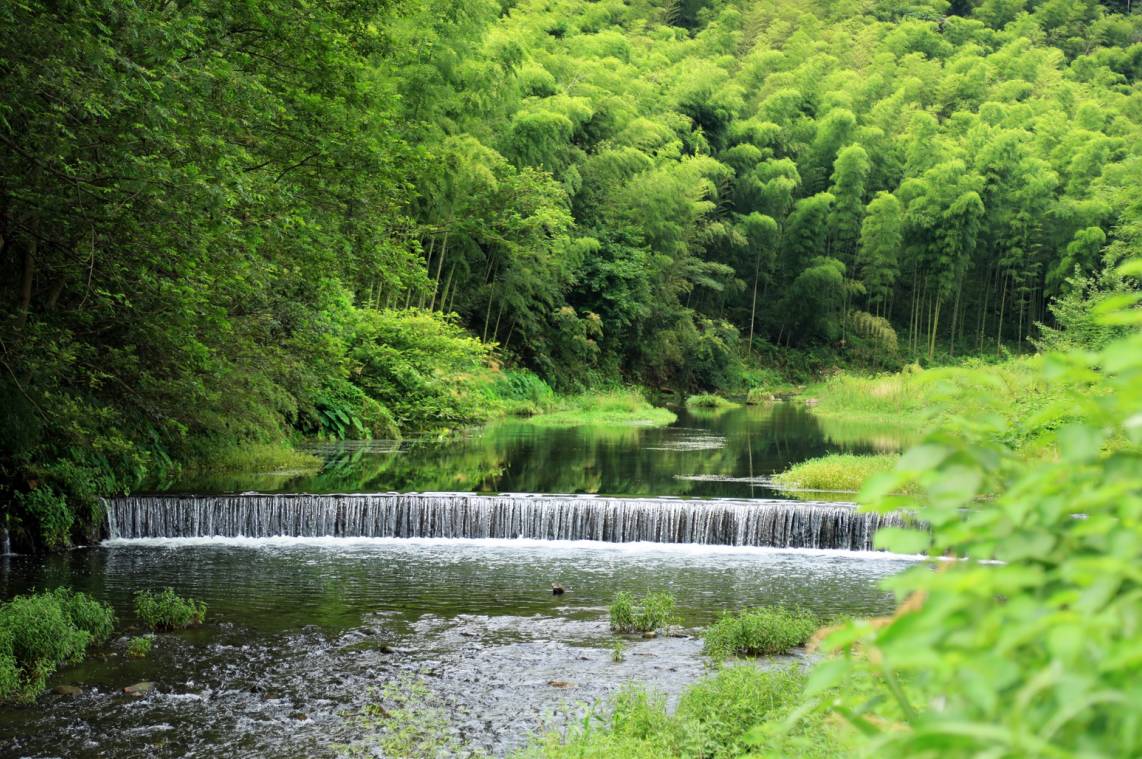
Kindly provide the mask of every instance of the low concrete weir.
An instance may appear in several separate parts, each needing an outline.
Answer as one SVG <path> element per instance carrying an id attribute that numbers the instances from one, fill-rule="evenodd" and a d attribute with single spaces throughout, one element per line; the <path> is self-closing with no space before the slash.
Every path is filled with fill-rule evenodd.
<path id="1" fill-rule="evenodd" d="M 546 540 L 681 543 L 717 545 L 853 550 L 873 550 L 873 534 L 883 526 L 904 526 L 909 519 L 901 514 L 863 513 L 848 504 L 804 501 L 602 497 L 569 495 L 434 493 L 382 493 L 374 494 L 289 494 L 161 495 L 118 497 L 106 500 L 110 538 L 268 537 L 517 538 Z"/>

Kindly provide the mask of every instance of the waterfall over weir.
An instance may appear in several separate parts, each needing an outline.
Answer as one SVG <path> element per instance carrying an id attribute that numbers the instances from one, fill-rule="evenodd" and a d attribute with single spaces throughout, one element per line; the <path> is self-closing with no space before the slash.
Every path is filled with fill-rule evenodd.
<path id="1" fill-rule="evenodd" d="M 483 495 L 459 493 L 164 495 L 111 498 L 106 501 L 110 538 L 273 537 L 523 538 L 547 540 L 590 540 L 620 543 L 638 541 L 719 545 L 858 550 L 873 550 L 873 535 L 879 527 L 904 525 L 906 519 L 898 514 L 859 513 L 851 505 L 777 500 L 698 500 L 518 494 Z"/>

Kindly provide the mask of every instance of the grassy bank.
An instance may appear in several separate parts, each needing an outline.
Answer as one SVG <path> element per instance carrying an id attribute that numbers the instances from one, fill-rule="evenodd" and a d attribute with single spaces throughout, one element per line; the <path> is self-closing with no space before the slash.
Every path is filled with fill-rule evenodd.
<path id="1" fill-rule="evenodd" d="M 814 402 L 814 413 L 823 419 L 888 426 L 923 433 L 956 417 L 997 416 L 1008 423 L 1042 409 L 1050 400 L 1041 373 L 1041 358 L 1027 357 L 994 364 L 970 361 L 958 366 L 924 370 L 914 365 L 898 373 L 867 376 L 840 373 L 805 389 L 803 397 Z"/>
<path id="2" fill-rule="evenodd" d="M 655 407 L 648 402 L 637 389 L 623 389 L 594 393 L 587 393 L 555 399 L 550 410 L 528 417 L 527 423 L 542 427 L 609 426 L 636 426 L 655 427 L 669 425 L 677 419 L 676 415 L 667 409 Z"/>
<path id="3" fill-rule="evenodd" d="M 839 373 L 805 390 L 802 398 L 811 405 L 827 436 L 835 442 L 874 440 L 874 447 L 882 453 L 874 455 L 832 454 L 802 462 L 773 477 L 775 482 L 788 488 L 857 492 L 870 477 L 891 470 L 899 458 L 895 453 L 936 428 L 967 428 L 985 425 L 1025 458 L 1050 454 L 1050 444 L 1040 431 L 1032 434 L 1018 422 L 1044 412 L 1058 395 L 1058 390 L 1049 391 L 1042 375 L 1042 358 L 1026 357 L 993 364 L 969 361 L 959 366 L 925 370 L 913 365 L 898 373 L 863 376 Z"/>

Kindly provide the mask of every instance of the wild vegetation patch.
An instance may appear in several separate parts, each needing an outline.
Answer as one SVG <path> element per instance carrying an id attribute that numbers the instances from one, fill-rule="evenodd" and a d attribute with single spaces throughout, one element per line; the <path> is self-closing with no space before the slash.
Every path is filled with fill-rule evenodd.
<path id="1" fill-rule="evenodd" d="M 624 591 L 617 594 L 610 607 L 610 626 L 613 631 L 622 633 L 651 632 L 671 624 L 674 619 L 675 600 L 671 594 L 663 592 L 650 592 L 637 598 L 631 593 Z"/>
<path id="2" fill-rule="evenodd" d="M 772 480 L 780 486 L 797 489 L 856 493 L 874 475 L 890 471 L 899 460 L 899 456 L 894 454 L 868 455 L 830 454 L 825 456 L 811 459 L 794 465 L 785 471 L 775 475 Z"/>
<path id="3" fill-rule="evenodd" d="M 80 662 L 91 645 L 105 641 L 110 635 L 115 623 L 115 615 L 110 607 L 82 593 L 76 593 L 64 587 L 50 591 L 18 596 L 0 605 L 0 701 L 31 702 L 44 690 L 48 677 L 62 664 Z"/>
<path id="4" fill-rule="evenodd" d="M 195 624 L 200 624 L 204 621 L 207 608 L 205 603 L 191 598 L 184 598 L 176 594 L 170 586 L 160 591 L 144 590 L 135 593 L 135 611 L 140 620 L 149 627 L 158 630 L 172 630 L 186 627 Z"/>
<path id="5" fill-rule="evenodd" d="M 743 610 L 733 614 L 727 613 L 704 633 L 704 653 L 719 661 L 734 656 L 769 656 L 787 653 L 796 647 L 803 646 L 820 626 L 818 618 L 811 612 L 779 606 Z"/>

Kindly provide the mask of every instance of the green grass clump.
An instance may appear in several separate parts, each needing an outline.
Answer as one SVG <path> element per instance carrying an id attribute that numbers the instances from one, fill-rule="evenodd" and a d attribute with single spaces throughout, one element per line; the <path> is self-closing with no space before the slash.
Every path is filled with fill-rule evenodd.
<path id="1" fill-rule="evenodd" d="M 761 405 L 770 402 L 775 399 L 773 390 L 763 387 L 755 387 L 748 390 L 746 400 L 746 405 Z"/>
<path id="2" fill-rule="evenodd" d="M 720 661 L 734 656 L 770 656 L 788 653 L 792 648 L 803 645 L 819 627 L 819 620 L 810 612 L 778 606 L 744 610 L 735 615 L 726 614 L 706 631 L 704 642 L 704 653 Z"/>
<path id="3" fill-rule="evenodd" d="M 556 394 L 547 382 L 532 372 L 524 369 L 508 369 L 492 373 L 490 378 L 482 387 L 483 394 L 492 405 L 502 413 L 517 416 L 527 416 L 539 414 L 552 409 L 556 403 Z"/>
<path id="4" fill-rule="evenodd" d="M 0 605 L 0 701 L 31 702 L 45 689 L 47 679 L 61 664 L 81 661 L 90 645 L 107 640 L 114 626 L 116 617 L 110 607 L 82 593 L 76 593 L 64 587 L 48 592 L 20 596 Z"/>
<path id="5" fill-rule="evenodd" d="M 138 616 L 147 626 L 157 630 L 172 630 L 203 622 L 207 608 L 205 603 L 191 599 L 185 599 L 174 593 L 173 588 L 168 587 L 161 591 L 139 591 L 135 596 L 135 609 Z"/>
<path id="6" fill-rule="evenodd" d="M 856 733 L 839 720 L 830 720 L 821 711 L 810 711 L 792 718 L 791 714 L 802 701 L 807 674 L 799 667 L 766 671 L 750 665 L 726 667 L 716 674 L 687 688 L 673 714 L 668 711 L 665 698 L 641 688 L 627 687 L 616 696 L 609 719 L 587 717 L 580 727 L 562 734 L 550 733 L 521 754 L 536 759 L 582 759 L 586 758 L 663 759 L 678 757 L 728 757 L 745 755 L 772 757 L 802 757 L 806 759 L 839 759 L 850 755 Z"/>
<path id="7" fill-rule="evenodd" d="M 866 481 L 874 475 L 889 471 L 895 466 L 900 456 L 893 454 L 865 455 L 839 454 L 831 454 L 825 456 L 804 461 L 773 477 L 774 482 L 781 486 L 800 489 L 857 492 Z"/>
<path id="8" fill-rule="evenodd" d="M 617 594 L 610 608 L 610 626 L 613 631 L 623 633 L 654 631 L 671 623 L 673 619 L 675 600 L 671 594 L 662 592 L 649 593 L 636 600 L 632 594 L 624 591 Z"/>
<path id="9" fill-rule="evenodd" d="M 620 663 L 625 660 L 625 643 L 620 639 L 615 639 L 611 647 L 612 661 L 616 663 Z"/>
<path id="10" fill-rule="evenodd" d="M 318 457 L 306 452 L 296 450 L 287 443 L 251 443 L 204 452 L 185 469 L 188 476 L 207 473 L 236 472 L 319 471 L 323 461 Z"/>
<path id="11" fill-rule="evenodd" d="M 718 395 L 706 393 L 706 394 L 693 395 L 687 398 L 685 405 L 689 408 L 712 409 L 727 409 L 740 407 L 740 404 L 731 401 Z"/>
<path id="12" fill-rule="evenodd" d="M 148 656 L 153 646 L 155 636 L 152 633 L 147 635 L 139 636 L 133 638 L 128 642 L 127 649 L 127 655 L 134 658 L 144 658 Z"/>
<path id="13" fill-rule="evenodd" d="M 633 426 L 656 427 L 669 425 L 677 419 L 674 413 L 666 409 L 653 407 L 637 390 L 625 389 L 596 393 L 586 393 L 561 399 L 556 410 L 534 416 L 526 421 L 531 424 L 543 427 L 605 426 Z"/>

